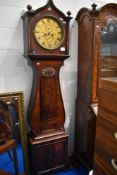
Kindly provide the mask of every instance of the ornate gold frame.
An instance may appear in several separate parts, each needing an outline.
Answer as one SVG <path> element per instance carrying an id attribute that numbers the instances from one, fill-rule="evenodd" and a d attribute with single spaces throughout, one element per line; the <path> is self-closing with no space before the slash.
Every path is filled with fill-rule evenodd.
<path id="1" fill-rule="evenodd" d="M 24 168 L 24 173 L 27 175 L 31 174 L 29 172 L 29 164 L 28 153 L 27 144 L 26 123 L 26 117 L 24 109 L 24 101 L 23 92 L 21 91 L 17 92 L 14 92 L 0 93 L 0 100 L 4 100 L 5 102 L 9 103 L 14 99 L 16 102 L 17 100 L 17 106 L 18 110 L 17 108 L 19 118 L 20 132 L 20 136 L 23 152 Z"/>

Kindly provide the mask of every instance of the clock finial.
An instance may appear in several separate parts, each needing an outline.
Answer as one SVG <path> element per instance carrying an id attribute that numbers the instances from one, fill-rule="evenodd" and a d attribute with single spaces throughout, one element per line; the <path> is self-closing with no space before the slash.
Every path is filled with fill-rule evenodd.
<path id="1" fill-rule="evenodd" d="M 48 0 L 48 2 L 53 2 L 53 0 Z"/>
<path id="2" fill-rule="evenodd" d="M 67 11 L 67 15 L 70 16 L 71 15 L 71 11 Z"/>
<path id="3" fill-rule="evenodd" d="M 71 11 L 67 11 L 67 19 L 70 21 L 72 19 L 71 15 Z"/>
<path id="4" fill-rule="evenodd" d="M 31 5 L 27 5 L 27 7 L 28 11 L 32 10 L 32 6 Z"/>
<path id="5" fill-rule="evenodd" d="M 53 3 L 53 0 L 48 0 L 48 3 Z"/>
<path id="6" fill-rule="evenodd" d="M 94 2 L 92 5 L 92 10 L 95 11 L 96 11 L 96 8 L 97 6 Z"/>

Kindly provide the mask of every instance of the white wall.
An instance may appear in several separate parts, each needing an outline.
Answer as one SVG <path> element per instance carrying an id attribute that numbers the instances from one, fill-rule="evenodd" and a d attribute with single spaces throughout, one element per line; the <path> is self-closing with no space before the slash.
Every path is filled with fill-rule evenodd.
<path id="1" fill-rule="evenodd" d="M 25 108 L 26 110 L 28 105 L 31 88 L 32 80 L 32 68 L 28 65 L 26 60 L 23 56 L 23 30 L 21 16 L 26 8 L 27 4 L 31 4 L 34 9 L 38 8 L 46 4 L 47 0 L 0 0 L 0 93 L 5 92 L 22 91 L 24 92 Z M 74 19 L 78 11 L 82 7 L 90 7 L 94 0 L 54 0 L 55 5 L 59 8 L 65 13 L 69 10 L 72 12 L 73 20 L 72 18 L 71 24 L 70 49 L 70 53 L 71 57 L 65 61 L 64 65 L 61 69 L 60 78 L 61 86 L 63 97 L 66 115 L 65 129 L 69 134 L 69 156 L 72 152 L 73 147 L 74 131 L 74 124 L 75 104 L 76 92 L 77 70 L 77 25 Z M 98 7 L 108 2 L 116 2 L 116 0 L 100 0 L 95 2 L 98 4 Z"/>

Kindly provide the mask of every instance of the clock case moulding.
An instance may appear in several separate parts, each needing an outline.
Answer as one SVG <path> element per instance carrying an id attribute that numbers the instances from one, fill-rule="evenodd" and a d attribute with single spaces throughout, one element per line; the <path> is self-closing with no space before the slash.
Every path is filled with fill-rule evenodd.
<path id="1" fill-rule="evenodd" d="M 27 6 L 28 10 L 22 17 L 23 21 L 24 35 L 24 56 L 26 57 L 33 58 L 41 60 L 47 59 L 48 60 L 56 59 L 63 60 L 68 58 L 69 56 L 69 23 L 72 18 L 70 15 L 71 15 L 71 12 L 69 11 L 67 12 L 67 16 L 57 8 L 56 7 L 53 2 L 52 0 L 48 0 L 47 4 L 44 6 L 36 10 L 32 10 L 32 7 L 29 5 Z M 51 50 L 45 49 L 38 44 L 35 40 L 34 33 L 34 27 L 37 21 L 42 18 L 47 16 L 51 16 L 57 19 L 58 22 L 62 25 L 64 33 L 64 39 L 62 43 L 58 48 Z"/>

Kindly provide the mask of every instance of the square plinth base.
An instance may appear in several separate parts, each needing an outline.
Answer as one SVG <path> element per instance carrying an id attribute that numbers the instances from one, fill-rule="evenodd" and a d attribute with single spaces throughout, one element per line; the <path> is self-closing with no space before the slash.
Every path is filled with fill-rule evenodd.
<path id="1" fill-rule="evenodd" d="M 46 174 L 51 175 L 57 171 L 58 170 L 65 169 L 67 165 L 67 161 L 68 145 L 68 135 L 62 132 L 57 135 L 53 136 L 49 135 L 49 137 L 42 138 L 36 139 L 31 138 L 30 134 L 29 137 L 29 153 L 30 159 L 29 157 L 31 170 L 31 175 L 39 175 Z"/>

